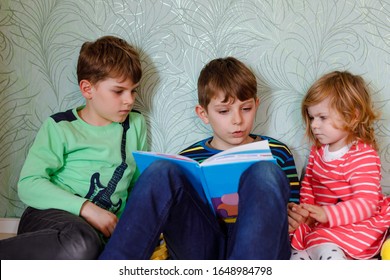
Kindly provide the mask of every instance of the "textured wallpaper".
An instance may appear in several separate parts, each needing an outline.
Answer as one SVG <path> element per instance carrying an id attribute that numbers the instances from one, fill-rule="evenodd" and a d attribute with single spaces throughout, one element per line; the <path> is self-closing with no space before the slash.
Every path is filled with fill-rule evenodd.
<path id="1" fill-rule="evenodd" d="M 292 148 L 299 171 L 303 167 L 309 148 L 307 141 L 303 136 L 304 129 L 300 115 L 300 102 L 308 87 L 323 74 L 335 70 L 347 70 L 363 76 L 370 85 L 376 106 L 382 110 L 382 117 L 376 127 L 382 161 L 383 185 L 386 192 L 390 193 L 390 0 L 171 0 L 1 0 L 0 5 L 0 217 L 20 216 L 25 206 L 18 198 L 16 185 L 20 171 L 28 150 L 43 120 L 53 113 L 84 104 L 77 85 L 75 70 L 79 48 L 84 41 L 110 34 L 122 37 L 134 45 L 141 53 L 144 75 L 136 108 L 145 115 L 149 128 L 149 140 L 152 150 L 175 153 L 193 142 L 210 134 L 210 128 L 202 124 L 195 116 L 194 109 L 196 102 L 196 85 L 199 72 L 206 62 L 217 57 L 235 56 L 251 67 L 258 79 L 258 92 L 261 102 L 255 125 L 254 132 L 278 138 Z"/>

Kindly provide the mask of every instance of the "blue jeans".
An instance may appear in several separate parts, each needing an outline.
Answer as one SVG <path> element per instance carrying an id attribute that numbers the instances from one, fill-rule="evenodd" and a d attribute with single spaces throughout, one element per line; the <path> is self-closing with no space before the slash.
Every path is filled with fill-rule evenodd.
<path id="1" fill-rule="evenodd" d="M 99 258 L 104 259 L 149 259 L 153 252 L 158 241 L 160 233 L 164 234 L 170 257 L 174 259 L 264 259 L 269 260 L 290 258 L 290 246 L 288 232 L 287 205 L 290 191 L 288 181 L 285 174 L 276 164 L 268 162 L 259 162 L 254 164 L 245 171 L 240 178 L 238 216 L 235 224 L 227 224 L 222 222 L 215 216 L 207 203 L 195 190 L 176 164 L 161 160 L 154 163 L 141 175 L 130 196 L 125 209 L 119 221 L 113 234 Z"/>
<path id="2" fill-rule="evenodd" d="M 96 230 L 82 218 L 65 211 L 54 209 L 40 210 L 30 207 L 24 211 L 19 224 L 17 236 L 8 239 L 0 240 L 0 259 L 5 260 L 26 260 L 39 259 L 44 260 L 67 259 L 97 259 L 105 243 Z"/>

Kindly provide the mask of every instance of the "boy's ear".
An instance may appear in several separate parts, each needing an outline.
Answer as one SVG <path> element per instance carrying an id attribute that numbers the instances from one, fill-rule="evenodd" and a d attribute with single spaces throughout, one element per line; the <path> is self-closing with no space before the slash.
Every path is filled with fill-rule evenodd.
<path id="1" fill-rule="evenodd" d="M 79 87 L 82 94 L 84 98 L 86 98 L 88 100 L 92 98 L 92 84 L 87 80 L 81 80 L 79 84 Z"/>
<path id="2" fill-rule="evenodd" d="M 260 104 L 260 100 L 259 97 L 256 97 L 255 102 L 256 110 L 259 106 Z"/>
<path id="3" fill-rule="evenodd" d="M 208 124 L 209 124 L 208 114 L 207 113 L 206 109 L 202 107 L 202 106 L 198 104 L 197 106 L 196 104 L 195 111 L 198 116 L 203 122 L 203 123 Z"/>

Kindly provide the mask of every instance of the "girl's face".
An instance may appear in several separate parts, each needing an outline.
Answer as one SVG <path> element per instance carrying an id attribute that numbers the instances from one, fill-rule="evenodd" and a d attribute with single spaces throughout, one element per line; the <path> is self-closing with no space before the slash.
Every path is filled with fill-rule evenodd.
<path id="1" fill-rule="evenodd" d="M 313 134 L 320 143 L 329 145 L 329 151 L 336 151 L 348 144 L 347 139 L 349 133 L 343 129 L 344 121 L 338 112 L 330 108 L 329 102 L 329 98 L 327 98 L 319 103 L 313 106 L 309 106 L 307 110 L 310 120 L 310 126 Z"/>
<path id="2" fill-rule="evenodd" d="M 249 135 L 253 127 L 254 122 L 258 106 L 259 106 L 259 100 L 253 98 L 243 101 L 237 99 L 233 102 L 222 102 L 225 98 L 224 94 L 221 93 L 210 100 L 210 102 L 207 107 L 207 110 L 199 105 L 195 108 L 198 115 L 203 121 L 206 124 L 210 124 L 213 130 L 214 136 L 213 134 L 212 146 L 217 149 L 223 150 L 252 142 L 253 140 Z"/>

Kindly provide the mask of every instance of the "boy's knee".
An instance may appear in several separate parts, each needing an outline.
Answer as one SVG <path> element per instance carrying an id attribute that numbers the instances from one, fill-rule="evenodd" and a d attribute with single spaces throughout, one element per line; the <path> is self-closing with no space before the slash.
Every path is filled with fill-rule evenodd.
<path id="1" fill-rule="evenodd" d="M 163 174 L 171 173 L 172 172 L 177 173 L 181 172 L 181 169 L 174 163 L 167 160 L 155 160 L 145 171 L 145 175 L 148 176 L 160 176 Z"/>
<path id="2" fill-rule="evenodd" d="M 103 248 L 103 243 L 97 231 L 92 228 L 89 224 L 85 223 L 81 223 L 70 227 L 69 226 L 69 230 L 62 232 L 59 237 L 61 243 L 63 247 L 63 252 L 59 252 L 59 259 L 87 260 L 97 259 L 99 255 Z"/>
<path id="3" fill-rule="evenodd" d="M 259 176 L 263 178 L 266 177 L 273 176 L 271 177 L 282 175 L 280 174 L 284 175 L 284 173 L 280 167 L 276 164 L 272 162 L 268 161 L 260 161 L 253 164 L 249 167 L 247 171 L 252 173 L 252 176 Z"/>
<path id="4" fill-rule="evenodd" d="M 240 188 L 247 188 L 244 186 L 248 185 L 248 192 L 253 194 L 257 191 L 268 195 L 273 192 L 279 194 L 288 199 L 290 190 L 289 182 L 286 175 L 280 167 L 276 164 L 272 162 L 266 161 L 260 161 L 251 165 L 244 173 L 241 178 Z"/>
<path id="5" fill-rule="evenodd" d="M 272 162 L 266 161 L 260 161 L 253 164 L 245 171 L 243 175 L 256 181 L 254 182 L 265 183 L 270 182 L 272 186 L 288 186 L 288 180 L 286 175 L 280 167 L 280 166 Z"/>
<path id="6" fill-rule="evenodd" d="M 155 188 L 157 182 L 161 188 L 168 187 L 168 188 L 172 185 L 177 185 L 178 182 L 182 182 L 188 179 L 187 178 L 181 167 L 174 163 L 166 160 L 157 160 L 150 165 L 143 173 L 138 180 L 137 184 L 140 184 L 142 189 L 146 188 L 147 190 L 148 186 Z"/>

